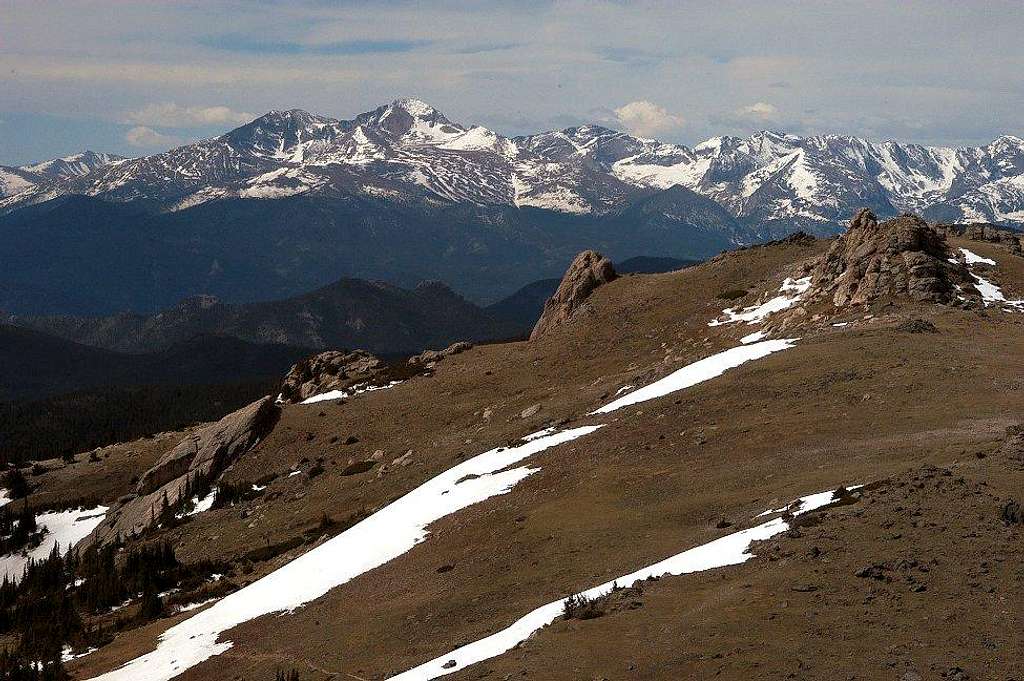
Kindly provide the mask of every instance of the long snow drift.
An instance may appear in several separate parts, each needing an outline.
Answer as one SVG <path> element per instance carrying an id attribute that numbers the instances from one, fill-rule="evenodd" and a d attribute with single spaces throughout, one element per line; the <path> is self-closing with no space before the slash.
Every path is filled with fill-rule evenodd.
<path id="1" fill-rule="evenodd" d="M 72 547 L 91 533 L 103 520 L 108 509 L 102 505 L 91 509 L 79 509 L 39 514 L 36 518 L 37 528 L 46 530 L 39 546 L 25 553 L 15 553 L 0 557 L 0 581 L 4 576 L 13 581 L 19 581 L 23 575 L 24 571 L 30 560 L 37 561 L 46 560 L 56 545 L 61 554 L 66 554 Z"/>
<path id="2" fill-rule="evenodd" d="M 560 431 L 549 429 L 531 435 L 520 445 L 489 450 L 447 470 L 351 528 L 250 585 L 225 597 L 209 608 L 167 630 L 159 639 L 156 650 L 133 660 L 118 669 L 98 677 L 97 681 L 168 681 L 192 667 L 229 649 L 233 643 L 218 640 L 222 632 L 263 615 L 291 611 L 325 594 L 332 589 L 407 552 L 426 538 L 428 526 L 435 521 L 462 509 L 508 491 L 517 483 L 539 469 L 524 467 L 508 468 L 539 452 L 592 433 L 603 426 L 586 426 Z"/>
<path id="3" fill-rule="evenodd" d="M 775 518 L 754 527 L 730 534 L 705 544 L 687 550 L 654 564 L 582 592 L 583 596 L 592 599 L 607 595 L 616 585 L 627 587 L 638 581 L 668 575 L 677 576 L 742 563 L 752 557 L 749 548 L 752 542 L 768 539 L 790 528 L 784 518 Z M 468 666 L 507 652 L 545 626 L 552 623 L 562 614 L 566 598 L 550 602 L 532 611 L 502 631 L 464 646 L 391 678 L 390 681 L 427 681 L 461 670 Z M 799 515 L 823 507 L 837 500 L 837 492 L 829 491 L 802 497 L 787 508 L 793 515 Z"/>
<path id="4" fill-rule="evenodd" d="M 592 414 L 608 413 L 627 406 L 663 396 L 692 386 L 718 376 L 731 369 L 753 360 L 793 347 L 797 339 L 780 339 L 756 342 L 732 348 L 685 366 L 655 382 L 632 392 L 597 409 Z"/>

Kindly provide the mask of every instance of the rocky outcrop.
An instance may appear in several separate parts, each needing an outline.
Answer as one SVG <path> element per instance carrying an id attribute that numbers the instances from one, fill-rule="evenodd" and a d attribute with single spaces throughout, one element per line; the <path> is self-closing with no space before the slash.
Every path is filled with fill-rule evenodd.
<path id="1" fill-rule="evenodd" d="M 467 351 L 473 347 L 471 343 L 463 341 L 459 341 L 442 350 L 427 350 L 407 360 L 409 365 L 418 368 L 433 368 L 438 363 L 451 356 Z"/>
<path id="2" fill-rule="evenodd" d="M 226 468 L 256 445 L 274 426 L 280 411 L 272 397 L 267 396 L 187 436 L 152 467 L 142 475 L 137 485 L 135 494 L 122 497 L 104 520 L 82 544 L 105 543 L 143 532 L 159 519 L 166 506 L 174 507 L 185 500 L 191 489 L 207 486 L 215 481 Z"/>
<path id="3" fill-rule="evenodd" d="M 386 369 L 385 363 L 375 356 L 363 350 L 343 351 L 322 352 L 295 364 L 290 370 L 282 383 L 280 390 L 282 401 L 294 403 L 331 390 L 345 390 L 354 385 L 372 380 L 383 374 Z"/>
<path id="4" fill-rule="evenodd" d="M 936 224 L 936 229 L 939 233 L 949 236 L 958 236 L 970 240 L 1002 244 L 1013 254 L 1020 255 L 1024 254 L 1022 250 L 1022 238 L 1020 234 L 1000 227 L 990 223 L 970 223 L 966 224 Z"/>
<path id="5" fill-rule="evenodd" d="M 187 474 L 201 473 L 205 476 L 211 471 L 221 471 L 241 453 L 247 451 L 273 426 L 278 410 L 270 397 L 265 397 L 189 435 L 142 475 L 136 489 L 137 494 L 144 495 L 156 490 L 172 480 Z"/>
<path id="6" fill-rule="evenodd" d="M 812 284 L 815 295 L 829 295 L 836 306 L 864 304 L 880 298 L 901 296 L 920 301 L 951 303 L 961 295 L 976 295 L 972 280 L 963 262 L 950 262 L 951 253 L 943 236 L 921 218 L 913 215 L 904 215 L 881 223 L 869 209 L 862 209 L 854 218 L 847 232 L 840 236 L 812 272 Z"/>
<path id="7" fill-rule="evenodd" d="M 596 288 L 617 278 L 617 274 L 611 261 L 595 251 L 587 250 L 578 254 L 570 265 L 554 295 L 546 301 L 543 313 L 531 333 L 530 340 L 535 340 L 556 327 L 565 323 L 573 317 Z"/>

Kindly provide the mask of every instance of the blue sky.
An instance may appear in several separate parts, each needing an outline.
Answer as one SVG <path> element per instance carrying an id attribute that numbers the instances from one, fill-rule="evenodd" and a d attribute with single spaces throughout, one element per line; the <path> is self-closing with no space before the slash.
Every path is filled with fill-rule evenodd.
<path id="1" fill-rule="evenodd" d="M 0 164 L 18 164 L 87 149 L 139 156 L 223 132 L 270 109 L 300 108 L 345 119 L 401 96 L 419 96 L 459 122 L 483 124 L 505 134 L 521 134 L 586 122 L 595 122 L 691 145 L 716 134 L 744 134 L 767 128 L 799 133 L 831 132 L 939 144 L 980 144 L 1004 133 L 1023 134 L 1020 111 L 1024 110 L 1024 13 L 1015 2 L 799 2 L 783 0 L 772 2 L 542 2 L 326 2 L 160 2 L 0 0 Z"/>

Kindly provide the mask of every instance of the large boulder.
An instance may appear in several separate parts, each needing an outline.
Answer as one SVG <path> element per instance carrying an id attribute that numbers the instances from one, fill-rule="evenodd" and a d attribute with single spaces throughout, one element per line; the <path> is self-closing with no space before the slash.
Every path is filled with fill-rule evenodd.
<path id="1" fill-rule="evenodd" d="M 855 217 L 846 233 L 840 236 L 812 272 L 812 284 L 817 295 L 830 295 L 836 306 L 863 304 L 885 297 L 906 297 L 914 300 L 947 303 L 955 301 L 962 295 L 976 295 L 972 279 L 963 263 L 954 260 L 944 237 L 922 219 L 913 215 L 904 215 L 881 223 L 869 209 L 862 209 Z"/>
<path id="2" fill-rule="evenodd" d="M 224 470 L 256 445 L 274 426 L 280 411 L 272 397 L 267 396 L 190 434 L 141 476 L 134 494 L 122 498 L 105 519 L 81 545 L 87 546 L 93 543 L 105 543 L 142 533 L 158 520 L 165 506 L 175 507 L 182 503 L 191 490 L 206 487 L 215 482 Z"/>
<path id="3" fill-rule="evenodd" d="M 546 301 L 542 314 L 531 334 L 530 340 L 535 340 L 554 328 L 567 322 L 578 312 L 592 292 L 600 286 L 617 278 L 617 274 L 611 261 L 593 250 L 587 250 L 578 254 L 570 265 L 553 296 Z"/>
<path id="4" fill-rule="evenodd" d="M 350 351 L 328 351 L 317 354 L 294 365 L 287 374 L 280 388 L 281 400 L 288 402 L 300 402 L 312 396 L 333 390 L 345 390 L 356 384 L 376 379 L 386 371 L 386 364 L 375 356 L 363 350 Z"/>
<path id="5" fill-rule="evenodd" d="M 473 347 L 471 343 L 464 341 L 459 341 L 442 350 L 426 350 L 418 355 L 412 357 L 408 360 L 408 364 L 415 368 L 423 368 L 428 369 L 432 368 L 448 357 L 467 351 Z"/>
<path id="6" fill-rule="evenodd" d="M 217 422 L 206 426 L 189 435 L 141 476 L 135 493 L 145 495 L 161 487 L 170 481 L 189 473 L 201 473 L 204 477 L 211 471 L 221 471 L 241 453 L 247 451 L 264 435 L 271 429 L 279 411 L 269 395 L 226 416 Z"/>

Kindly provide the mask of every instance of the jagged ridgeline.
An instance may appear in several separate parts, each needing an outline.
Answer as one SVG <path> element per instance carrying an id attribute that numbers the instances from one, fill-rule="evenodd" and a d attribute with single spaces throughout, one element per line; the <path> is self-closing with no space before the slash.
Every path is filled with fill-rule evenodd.
<path id="1" fill-rule="evenodd" d="M 702 260 L 726 249 L 776 238 L 798 229 L 821 235 L 837 233 L 861 205 L 886 218 L 910 209 L 933 221 L 1020 224 L 1024 200 L 1016 185 L 1024 168 L 1024 141 L 1007 135 L 979 148 L 939 148 L 830 135 L 805 137 L 763 131 L 747 138 L 715 137 L 692 148 L 645 139 L 595 125 L 509 138 L 478 126 L 459 124 L 424 102 L 403 98 L 346 121 L 297 110 L 270 112 L 224 135 L 135 160 L 91 154 L 48 164 L 2 169 L 0 240 L 0 309 L 26 315 L 144 313 L 170 307 L 189 295 L 212 294 L 229 303 L 285 298 L 320 288 L 342 276 L 386 281 L 409 289 L 425 279 L 439 279 L 477 303 L 490 303 L 533 281 L 559 276 L 564 263 L 587 247 L 618 261 L 638 255 Z M 91 262 L 90 268 L 63 268 L 61 262 Z"/>

